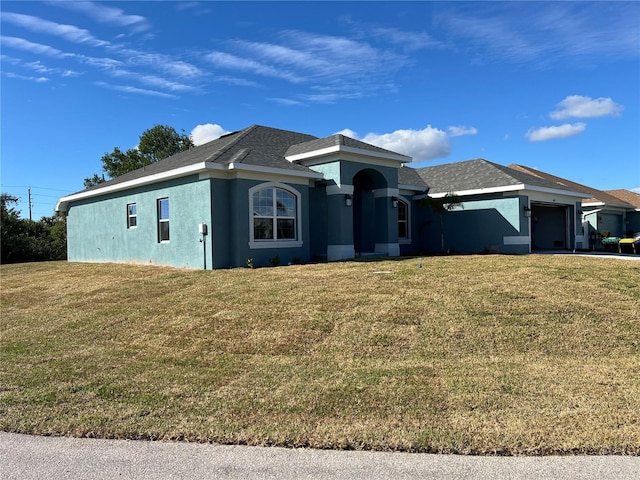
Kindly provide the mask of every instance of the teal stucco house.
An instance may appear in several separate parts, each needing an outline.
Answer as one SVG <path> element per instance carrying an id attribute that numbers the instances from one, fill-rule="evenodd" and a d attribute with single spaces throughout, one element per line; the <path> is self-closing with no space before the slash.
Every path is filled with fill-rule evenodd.
<path id="1" fill-rule="evenodd" d="M 338 134 L 322 138 L 301 133 L 254 125 L 90 188 L 61 198 L 56 209 L 67 214 L 68 260 L 82 262 L 125 262 L 197 269 L 209 269 L 319 261 L 335 261 L 370 255 L 393 256 L 441 252 L 441 226 L 446 234 L 446 250 L 474 253 L 492 251 L 504 253 L 528 253 L 535 249 L 581 249 L 584 240 L 580 227 L 580 203 L 585 194 L 541 178 L 480 159 L 418 169 L 408 167 L 410 157 Z M 432 211 L 425 199 L 436 200 L 454 192 L 461 200 L 461 205 L 441 218 Z"/>
<path id="2" fill-rule="evenodd" d="M 262 126 L 254 125 L 59 200 L 56 210 L 67 213 L 68 261 L 142 263 L 201 269 L 246 266 L 249 260 L 256 266 L 267 265 L 276 259 L 281 264 L 324 260 L 333 261 L 369 254 L 397 256 L 416 249 L 417 199 L 429 189 L 415 170 L 404 166 L 412 158 L 337 134 L 324 138 Z"/>

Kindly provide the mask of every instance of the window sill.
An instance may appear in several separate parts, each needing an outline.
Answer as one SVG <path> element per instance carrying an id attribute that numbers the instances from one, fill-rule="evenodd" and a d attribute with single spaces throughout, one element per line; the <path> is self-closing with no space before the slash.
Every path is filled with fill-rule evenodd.
<path id="1" fill-rule="evenodd" d="M 303 245 L 303 241 L 276 241 L 267 240 L 263 241 L 249 241 L 249 249 L 258 249 L 281 248 L 298 248 Z"/>
<path id="2" fill-rule="evenodd" d="M 399 239 L 399 244 L 402 245 L 408 245 L 412 243 L 412 241 L 409 237 L 409 239 Z"/>

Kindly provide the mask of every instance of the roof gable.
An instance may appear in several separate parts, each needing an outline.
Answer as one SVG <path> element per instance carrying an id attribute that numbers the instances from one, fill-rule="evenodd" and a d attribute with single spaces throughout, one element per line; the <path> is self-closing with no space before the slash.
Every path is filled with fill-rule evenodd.
<path id="1" fill-rule="evenodd" d="M 413 160 L 409 157 L 341 134 L 336 134 L 328 137 L 312 139 L 313 140 L 291 146 L 285 154 L 285 158 L 292 162 L 298 162 L 340 152 L 352 153 L 391 160 L 402 163 L 407 163 Z"/>

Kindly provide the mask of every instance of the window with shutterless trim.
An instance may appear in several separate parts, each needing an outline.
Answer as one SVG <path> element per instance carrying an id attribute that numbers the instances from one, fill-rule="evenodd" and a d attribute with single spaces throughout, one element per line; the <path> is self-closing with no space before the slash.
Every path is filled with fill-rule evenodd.
<path id="1" fill-rule="evenodd" d="M 158 243 L 169 242 L 170 238 L 169 217 L 169 198 L 162 198 L 157 200 L 158 233 Z"/>
<path id="2" fill-rule="evenodd" d="M 272 182 L 253 187 L 249 191 L 250 217 L 250 247 L 256 248 L 301 246 L 300 213 L 300 192 L 286 185 Z"/>
<path id="3" fill-rule="evenodd" d="M 409 231 L 409 208 L 408 203 L 399 198 L 398 203 L 398 236 L 399 240 L 406 240 L 410 238 Z"/>
<path id="4" fill-rule="evenodd" d="M 137 204 L 135 203 L 129 203 L 131 204 L 127 204 L 127 228 L 131 229 L 132 228 L 136 228 L 137 226 Z"/>

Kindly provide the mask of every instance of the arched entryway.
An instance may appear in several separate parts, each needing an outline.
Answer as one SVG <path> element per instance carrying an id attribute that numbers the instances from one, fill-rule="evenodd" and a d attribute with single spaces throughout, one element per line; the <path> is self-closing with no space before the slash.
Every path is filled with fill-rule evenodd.
<path id="1" fill-rule="evenodd" d="M 387 214 L 386 210 L 382 211 L 376 199 L 376 192 L 387 188 L 387 182 L 383 175 L 374 169 L 365 169 L 357 173 L 353 178 L 354 193 L 353 198 L 353 232 L 354 248 L 356 255 L 376 252 L 376 243 L 386 243 L 388 239 L 380 237 L 386 232 Z M 384 222 L 383 227 L 378 224 Z"/>

